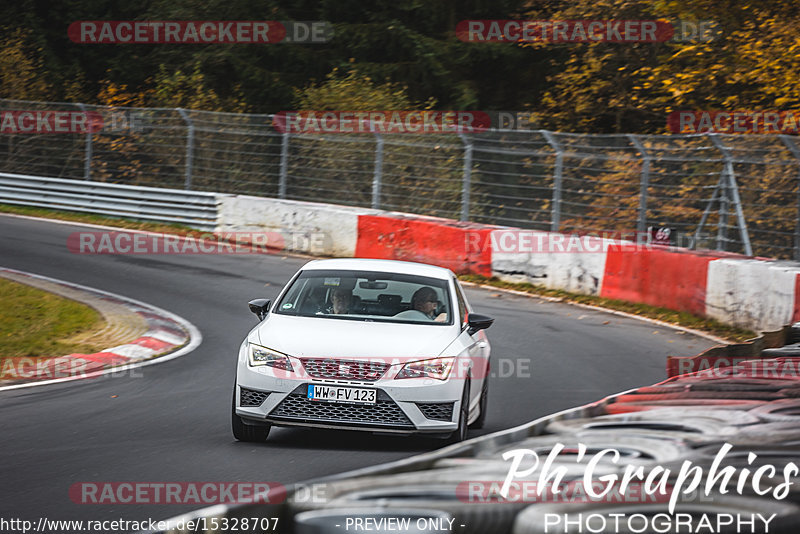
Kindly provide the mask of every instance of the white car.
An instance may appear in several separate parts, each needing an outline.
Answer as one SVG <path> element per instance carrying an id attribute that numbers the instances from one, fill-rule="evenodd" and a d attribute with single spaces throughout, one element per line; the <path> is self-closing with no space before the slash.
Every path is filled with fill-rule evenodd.
<path id="1" fill-rule="evenodd" d="M 273 425 L 359 430 L 381 433 L 425 433 L 460 441 L 466 438 L 469 425 L 480 429 L 486 417 L 490 347 L 484 331 L 494 319 L 473 313 L 455 275 L 447 269 L 419 263 L 363 259 L 314 260 L 303 266 L 283 289 L 274 304 L 262 298 L 250 302 L 250 308 L 261 320 L 240 346 L 232 408 L 232 432 L 238 441 L 264 441 Z"/>

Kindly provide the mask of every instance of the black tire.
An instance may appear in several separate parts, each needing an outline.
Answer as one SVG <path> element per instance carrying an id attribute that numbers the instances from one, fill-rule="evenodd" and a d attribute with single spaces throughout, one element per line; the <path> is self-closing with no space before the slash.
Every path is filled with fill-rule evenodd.
<path id="1" fill-rule="evenodd" d="M 236 401 L 235 397 L 236 393 L 236 388 L 234 385 L 234 390 L 232 402 L 232 409 L 231 418 L 232 432 L 236 440 L 246 442 L 265 442 L 272 426 L 268 424 L 258 426 L 245 424 L 242 419 L 235 413 Z"/>
<path id="2" fill-rule="evenodd" d="M 795 342 L 778 348 L 770 348 L 762 350 L 762 357 L 778 358 L 779 357 L 796 357 L 800 356 L 800 343 Z"/>
<path id="3" fill-rule="evenodd" d="M 766 403 L 751 410 L 751 412 L 763 420 L 769 422 L 778 422 L 795 423 L 800 422 L 800 401 L 795 398 L 793 398 Z"/>
<path id="4" fill-rule="evenodd" d="M 480 411 L 479 416 L 476 420 L 471 426 L 471 428 L 478 429 L 483 429 L 485 424 L 488 408 L 488 387 L 489 377 L 485 376 L 481 394 L 480 407 Z"/>
<path id="5" fill-rule="evenodd" d="M 800 343 L 800 325 L 792 325 L 788 333 L 786 341 L 786 345 L 796 344 Z"/>
<path id="6" fill-rule="evenodd" d="M 458 429 L 453 432 L 447 440 L 449 444 L 458 443 L 467 439 L 468 430 L 469 408 L 470 385 L 471 379 L 467 377 L 463 391 L 459 416 Z"/>

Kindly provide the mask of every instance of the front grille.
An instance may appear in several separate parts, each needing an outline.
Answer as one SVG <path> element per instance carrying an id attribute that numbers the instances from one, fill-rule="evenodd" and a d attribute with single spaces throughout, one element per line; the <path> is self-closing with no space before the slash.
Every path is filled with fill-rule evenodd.
<path id="1" fill-rule="evenodd" d="M 309 376 L 319 379 L 334 379 L 368 381 L 374 381 L 380 379 L 390 366 L 389 363 L 365 360 L 308 359 L 302 360 L 305 369 Z"/>
<path id="2" fill-rule="evenodd" d="M 417 406 L 425 417 L 432 420 L 451 421 L 453 413 L 454 403 L 450 402 L 451 403 L 417 403 Z"/>
<path id="3" fill-rule="evenodd" d="M 302 386 L 302 393 L 297 390 L 288 396 L 269 414 L 268 418 L 297 421 L 360 425 L 369 426 L 413 427 L 412 423 L 396 403 L 383 391 L 379 391 L 377 403 L 373 405 L 340 404 L 308 400 L 305 394 L 306 386 Z"/>
<path id="4" fill-rule="evenodd" d="M 240 406 L 256 407 L 261 405 L 269 395 L 269 393 L 249 389 L 241 387 L 240 390 Z"/>

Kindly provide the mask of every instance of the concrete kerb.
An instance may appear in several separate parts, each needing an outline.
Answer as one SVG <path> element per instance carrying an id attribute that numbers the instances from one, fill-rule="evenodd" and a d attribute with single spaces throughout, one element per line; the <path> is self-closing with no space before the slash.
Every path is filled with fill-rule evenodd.
<path id="1" fill-rule="evenodd" d="M 757 337 L 741 343 L 728 344 L 721 346 L 712 347 L 696 356 L 688 357 L 667 356 L 667 376 L 670 378 L 711 368 L 729 367 L 746 360 L 761 359 L 763 350 L 783 346 L 786 342 L 792 326 L 785 326 L 778 330 L 770 332 L 763 332 Z"/>
<path id="2" fill-rule="evenodd" d="M 80 293 L 93 297 L 87 300 L 100 300 L 124 307 L 139 317 L 146 326 L 145 331 L 136 337 L 130 337 L 126 342 L 93 354 L 74 354 L 48 359 L 55 364 L 60 360 L 60 365 L 79 370 L 75 373 L 66 372 L 64 376 L 57 376 L 55 370 L 41 369 L 44 376 L 18 376 L 11 380 L 4 380 L 8 384 L 0 386 L 1 391 L 66 382 L 123 372 L 140 367 L 168 361 L 189 353 L 201 344 L 202 336 L 199 330 L 188 321 L 172 313 L 147 303 L 105 291 L 48 277 L 7 268 L 0 268 L 0 275 L 6 274 L 18 281 L 28 280 L 60 286 L 71 292 L 73 300 Z"/>

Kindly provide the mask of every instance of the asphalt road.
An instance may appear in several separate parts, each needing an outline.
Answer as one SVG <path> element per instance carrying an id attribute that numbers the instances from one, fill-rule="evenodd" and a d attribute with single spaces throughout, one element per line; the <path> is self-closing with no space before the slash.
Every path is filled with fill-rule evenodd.
<path id="1" fill-rule="evenodd" d="M 398 459 L 434 448 L 432 440 L 306 429 L 274 429 L 265 444 L 237 443 L 230 433 L 230 402 L 237 346 L 256 320 L 247 308 L 247 300 L 258 297 L 274 298 L 283 284 L 308 259 L 275 255 L 227 256 L 162 256 L 76 255 L 66 249 L 67 236 L 80 227 L 0 215 L 0 265 L 102 289 L 160 306 L 194 323 L 205 337 L 201 347 L 186 356 L 116 377 L 0 392 L 0 518 L 112 520 L 166 519 L 198 507 L 180 505 L 89 505 L 72 503 L 68 491 L 77 482 L 272 481 L 287 484 Z M 693 355 L 712 345 L 710 341 L 643 322 L 557 303 L 475 289 L 466 291 L 475 310 L 497 318 L 489 332 L 496 375 L 491 378 L 490 407 L 486 429 L 469 434 L 475 436 L 503 429 L 622 390 L 664 380 L 666 355 Z"/>

